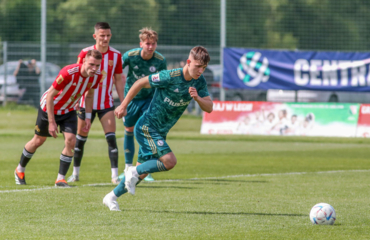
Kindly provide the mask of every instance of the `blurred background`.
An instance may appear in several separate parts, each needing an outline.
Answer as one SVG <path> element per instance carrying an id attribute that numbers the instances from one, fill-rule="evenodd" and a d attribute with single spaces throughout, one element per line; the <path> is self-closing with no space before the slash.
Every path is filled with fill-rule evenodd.
<path id="1" fill-rule="evenodd" d="M 95 43 L 92 37 L 94 24 L 101 21 L 109 22 L 113 34 L 110 45 L 123 53 L 128 50 L 139 46 L 138 30 L 146 26 L 151 27 L 159 33 L 158 51 L 166 57 L 169 69 L 180 67 L 182 61 L 186 60 L 190 49 L 197 45 L 203 45 L 210 51 L 211 61 L 205 74 L 211 95 L 215 100 L 220 99 L 220 84 L 222 72 L 221 63 L 221 48 L 226 47 L 255 48 L 262 49 L 313 50 L 338 51 L 367 51 L 370 47 L 369 37 L 370 33 L 370 1 L 358 0 L 232 0 L 225 1 L 219 0 L 190 0 L 186 1 L 164 0 L 102 0 L 98 1 L 88 0 L 81 1 L 71 0 L 0 0 L 0 54 L 0 74 L 0 102 L 10 101 L 19 104 L 37 105 L 35 101 L 42 93 L 38 89 L 47 89 L 55 78 L 61 67 L 76 62 L 80 50 Z M 42 20 L 42 1 L 46 5 L 46 51 L 45 86 L 36 87 L 27 85 L 27 81 L 18 81 L 15 72 L 19 66 L 18 77 L 22 76 L 22 71 L 35 71 L 28 78 L 37 78 L 40 85 Z M 225 89 L 225 100 L 267 101 L 268 97 L 267 90 L 252 90 Z M 342 102 L 341 97 L 333 98 L 329 93 L 327 101 Z M 33 89 L 29 96 L 24 96 L 22 89 L 27 88 Z M 352 100 L 356 102 L 368 102 L 367 98 Z M 33 59 L 37 61 L 36 66 L 30 66 Z M 220 18 L 224 9 L 225 19 Z M 2 87 L 6 78 L 7 88 Z M 221 28 L 226 31 L 222 36 Z"/>

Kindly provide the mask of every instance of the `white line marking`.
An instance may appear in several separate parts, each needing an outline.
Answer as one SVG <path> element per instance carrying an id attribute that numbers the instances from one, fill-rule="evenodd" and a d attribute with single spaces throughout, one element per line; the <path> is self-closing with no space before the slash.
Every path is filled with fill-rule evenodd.
<path id="1" fill-rule="evenodd" d="M 241 177 L 252 177 L 267 176 L 265 177 L 272 176 L 297 175 L 314 174 L 328 174 L 337 173 L 360 172 L 370 172 L 370 168 L 365 170 L 336 170 L 330 171 L 308 172 L 298 172 L 276 173 L 254 174 L 231 175 L 230 176 L 212 177 L 198 178 L 182 179 L 178 179 L 160 180 L 156 180 L 152 182 L 148 182 L 142 181 L 142 183 L 152 183 L 171 182 L 194 181 L 214 179 L 236 178 Z M 71 188 L 67 188 L 47 187 L 43 187 L 41 188 L 27 189 L 5 190 L 0 191 L 0 193 L 22 192 L 33 191 L 56 189 L 72 189 L 75 187 Z M 115 186 L 110 183 L 97 183 L 93 184 L 86 184 L 79 187 L 82 187 L 107 186 L 110 185 Z"/>

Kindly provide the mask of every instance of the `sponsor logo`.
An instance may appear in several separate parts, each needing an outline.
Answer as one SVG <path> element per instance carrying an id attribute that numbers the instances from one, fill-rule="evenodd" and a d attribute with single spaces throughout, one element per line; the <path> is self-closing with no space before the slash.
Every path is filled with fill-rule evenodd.
<path id="1" fill-rule="evenodd" d="M 76 148 L 73 149 L 77 152 L 80 152 L 81 150 L 80 149 L 76 147 Z"/>
<path id="2" fill-rule="evenodd" d="M 158 146 L 163 146 L 164 144 L 163 140 L 158 140 L 157 143 Z"/>
<path id="3" fill-rule="evenodd" d="M 173 91 L 178 93 L 179 91 L 179 89 L 177 88 Z"/>
<path id="4" fill-rule="evenodd" d="M 118 149 L 116 148 L 110 151 L 113 153 L 118 152 Z"/>
<path id="5" fill-rule="evenodd" d="M 36 125 L 35 128 L 36 131 L 39 132 L 40 132 L 40 129 L 38 125 Z"/>
<path id="6" fill-rule="evenodd" d="M 262 56 L 261 52 L 246 52 L 240 59 L 240 64 L 238 65 L 237 72 L 239 79 L 242 80 L 244 84 L 250 87 L 254 87 L 258 85 L 262 82 L 267 82 L 269 78 L 270 74 L 269 63 L 267 58 Z"/>
<path id="7" fill-rule="evenodd" d="M 107 71 L 106 73 L 104 70 L 100 73 L 102 73 L 102 78 L 100 82 L 103 82 L 105 79 L 107 75 Z"/>
<path id="8" fill-rule="evenodd" d="M 62 75 L 58 75 L 60 76 L 56 79 L 56 81 L 58 85 L 62 83 L 64 81 L 64 77 L 63 79 Z"/>
<path id="9" fill-rule="evenodd" d="M 140 68 L 136 65 L 134 68 L 136 70 Z"/>
<path id="10" fill-rule="evenodd" d="M 166 97 L 164 100 L 164 102 L 170 103 L 168 104 L 175 107 L 186 106 L 190 103 L 190 101 L 186 102 L 183 102 L 182 98 L 180 101 L 180 102 L 177 103 L 172 101 L 172 100 Z"/>
<path id="11" fill-rule="evenodd" d="M 112 68 L 113 66 L 113 60 L 109 60 L 108 63 L 109 68 Z"/>
<path id="12" fill-rule="evenodd" d="M 152 75 L 152 82 L 159 82 L 160 80 L 160 78 L 159 73 L 157 74 Z"/>
<path id="13" fill-rule="evenodd" d="M 156 67 L 154 66 L 152 66 L 148 69 L 152 72 L 156 72 Z"/>
<path id="14" fill-rule="evenodd" d="M 78 84 L 74 83 L 71 85 L 75 86 Z"/>

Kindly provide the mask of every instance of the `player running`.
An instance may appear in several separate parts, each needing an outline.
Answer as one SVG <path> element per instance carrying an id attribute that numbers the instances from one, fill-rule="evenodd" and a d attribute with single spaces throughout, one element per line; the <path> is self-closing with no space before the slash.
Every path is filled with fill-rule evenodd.
<path id="1" fill-rule="evenodd" d="M 206 68 L 210 59 L 208 52 L 204 47 L 199 46 L 192 49 L 186 64 L 182 69 L 166 70 L 160 72 L 138 80 L 132 87 L 121 104 L 115 111 L 115 115 L 119 118 L 125 116 L 127 112 L 127 107 L 132 99 L 137 95 L 142 88 L 156 88 L 153 99 L 147 111 L 140 118 L 135 126 L 135 136 L 140 146 L 138 160 L 139 164 L 135 167 L 129 167 L 124 178 L 116 188 L 104 197 L 103 202 L 111 211 L 120 211 L 118 203 L 116 201 L 118 197 L 127 192 L 134 194 L 136 185 L 148 174 L 158 172 L 171 170 L 176 164 L 177 160 L 174 154 L 166 142 L 166 136 L 169 131 L 182 115 L 191 100 L 194 99 L 199 105 L 202 110 L 210 113 L 213 109 L 213 103 L 208 93 L 206 81 L 202 74 Z"/>
<path id="2" fill-rule="evenodd" d="M 77 125 L 76 106 L 81 97 L 87 93 L 85 104 L 86 117 L 84 123 L 84 128 L 81 130 L 88 132 L 91 125 L 91 115 L 93 102 L 94 92 L 102 78 L 100 70 L 100 65 L 102 60 L 102 56 L 100 52 L 96 50 L 89 50 L 82 64 L 74 64 L 66 66 L 62 69 L 50 88 L 42 95 L 35 128 L 35 135 L 25 146 L 18 166 L 15 170 L 15 183 L 21 185 L 26 185 L 25 174 L 26 167 L 37 149 L 46 141 L 47 137 L 57 137 L 58 129 L 58 124 L 64 136 L 64 148 L 60 156 L 60 164 L 58 176 L 55 183 L 56 187 L 70 187 L 64 179 L 67 172 L 72 161 L 73 154 L 73 150 L 76 140 Z"/>
<path id="3" fill-rule="evenodd" d="M 78 56 L 78 60 L 77 63 L 81 63 L 90 49 L 95 49 L 101 52 L 103 56 L 101 67 L 103 78 L 95 92 L 91 122 L 93 122 L 97 114 L 98 116 L 104 131 L 106 140 L 108 144 L 108 153 L 111 165 L 111 180 L 113 184 L 119 184 L 118 173 L 118 152 L 115 133 L 116 129 L 116 126 L 114 114 L 114 103 L 112 93 L 113 84 L 115 80 L 115 86 L 121 103 L 123 99 L 123 92 L 124 88 L 122 78 L 122 68 L 121 53 L 108 45 L 112 36 L 109 24 L 105 22 L 97 22 L 94 28 L 95 30 L 93 36 L 96 41 L 95 45 L 83 49 Z M 79 181 L 79 177 L 80 167 L 84 151 L 84 146 L 87 140 L 89 132 L 83 131 L 85 124 L 85 99 L 83 96 L 80 102 L 80 109 L 78 112 L 78 123 L 77 138 L 75 147 L 73 172 L 67 181 L 70 182 Z"/>
<path id="4" fill-rule="evenodd" d="M 139 79 L 162 70 L 166 70 L 167 66 L 165 58 L 160 53 L 156 51 L 158 36 L 157 32 L 149 28 L 144 28 L 139 31 L 140 44 L 140 48 L 136 48 L 128 51 L 122 56 L 123 68 L 128 67 L 128 71 L 125 89 L 125 95 L 126 95 L 135 82 Z M 132 164 L 135 151 L 134 136 L 134 126 L 138 120 L 148 108 L 154 93 L 154 89 L 150 89 L 142 89 L 134 98 L 127 107 L 127 115 L 123 118 L 125 129 L 124 141 L 125 167 L 124 173 Z M 154 180 L 150 174 L 144 179 L 150 182 Z M 120 177 L 121 178 L 125 177 L 123 172 Z"/>

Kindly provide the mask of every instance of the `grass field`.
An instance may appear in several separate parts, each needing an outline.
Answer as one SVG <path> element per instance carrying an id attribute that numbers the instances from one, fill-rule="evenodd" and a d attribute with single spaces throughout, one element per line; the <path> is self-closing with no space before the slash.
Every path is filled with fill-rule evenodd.
<path id="1" fill-rule="evenodd" d="M 26 178 L 28 186 L 15 186 L 13 172 L 18 163 L 24 144 L 31 139 L 37 110 L 25 108 L 14 110 L 0 109 L 0 144 L 1 148 L 0 171 L 0 239 L 370 239 L 369 143 L 368 139 L 241 136 L 208 136 L 199 134 L 201 119 L 193 116 L 184 116 L 170 132 L 168 142 L 178 159 L 178 165 L 169 172 L 153 174 L 157 181 L 152 183 L 142 182 L 137 188 L 135 197 L 127 194 L 118 199 L 122 212 L 112 212 L 102 204 L 103 197 L 115 187 L 110 182 L 110 165 L 107 153 L 107 146 L 99 123 L 95 122 L 85 148 L 85 154 L 81 167 L 80 182 L 73 184 L 75 188 L 57 189 L 53 186 L 59 168 L 59 156 L 63 146 L 63 138 L 49 139 L 36 153 L 27 167 Z M 308 214 L 312 206 L 320 202 L 330 203 L 336 210 L 337 220 L 333 226 L 318 226 L 311 224 Z M 123 125 L 117 120 L 117 133 L 120 150 L 120 173 L 124 168 L 123 147 Z"/>

